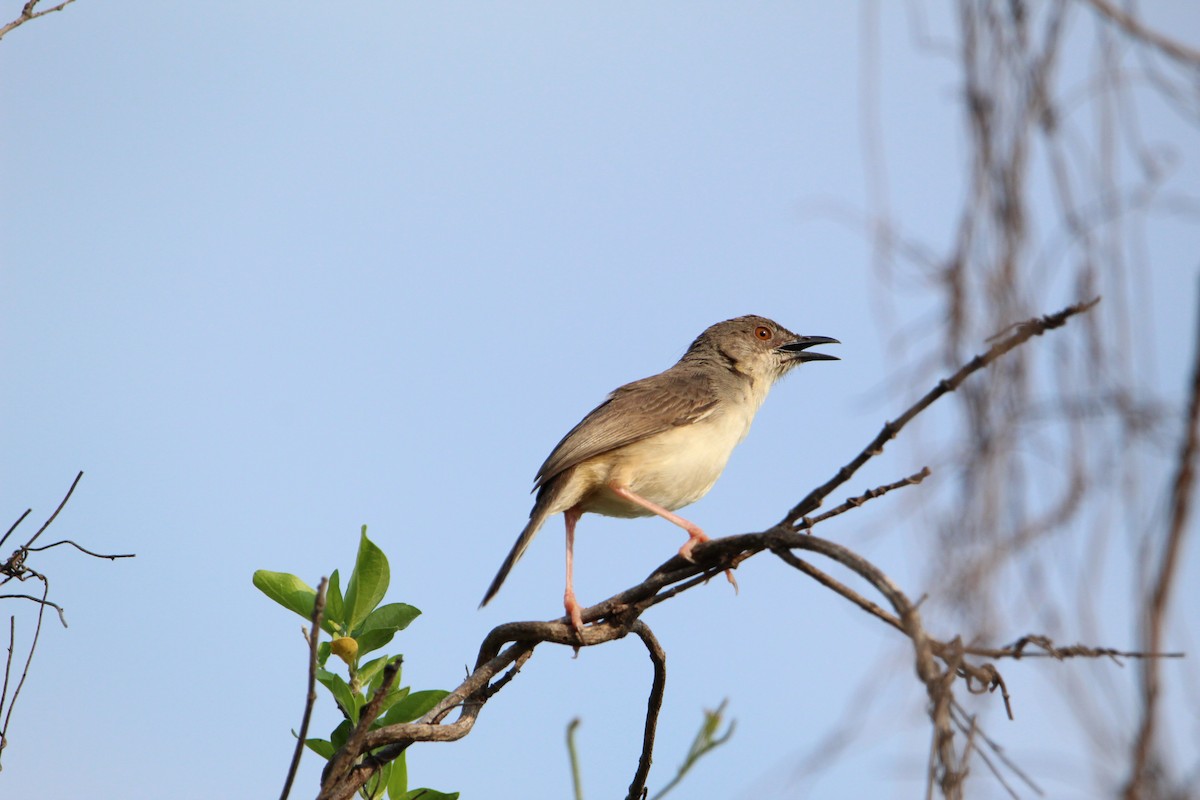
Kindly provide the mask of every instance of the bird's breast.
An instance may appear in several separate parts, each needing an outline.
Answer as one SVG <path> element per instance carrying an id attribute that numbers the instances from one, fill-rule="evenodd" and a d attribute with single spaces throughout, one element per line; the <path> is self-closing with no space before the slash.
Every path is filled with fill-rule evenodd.
<path id="1" fill-rule="evenodd" d="M 721 474 L 734 448 L 747 434 L 753 414 L 723 413 L 717 412 L 694 424 L 670 429 L 598 457 L 605 462 L 593 466 L 604 469 L 604 479 L 582 504 L 585 511 L 619 517 L 648 516 L 650 512 L 615 495 L 606 488 L 609 483 L 616 482 L 642 497 L 670 510 L 681 508 L 703 497 L 712 487 Z"/>

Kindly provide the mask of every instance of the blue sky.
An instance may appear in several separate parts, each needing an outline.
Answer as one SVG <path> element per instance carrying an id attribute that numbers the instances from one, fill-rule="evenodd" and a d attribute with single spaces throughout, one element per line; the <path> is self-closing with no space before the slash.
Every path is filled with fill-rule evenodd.
<path id="1" fill-rule="evenodd" d="M 394 599 L 425 611 L 398 641 L 413 688 L 451 688 L 493 625 L 561 614 L 562 524 L 552 519 L 487 610 L 475 606 L 529 513 L 531 476 L 558 438 L 615 386 L 668 367 L 707 324 L 744 313 L 766 314 L 799 333 L 839 337 L 841 362 L 807 365 L 777 387 L 715 490 L 684 513 L 714 535 L 763 529 L 870 440 L 883 420 L 910 402 L 886 382 L 895 372 L 866 234 L 843 217 L 867 208 L 861 84 L 867 47 L 883 66 L 878 91 L 890 197 L 911 232 L 944 243 L 962 195 L 963 139 L 954 65 L 914 48 L 900 7 L 832 3 L 490 4 L 105 3 L 82 1 L 10 33 L 0 44 L 3 188 L 0 192 L 0 327 L 4 372 L 0 493 L 7 514 L 46 517 L 80 468 L 87 476 L 51 533 L 103 552 L 137 552 L 136 560 L 104 563 L 59 550 L 37 558 L 72 627 L 47 626 L 16 714 L 0 782 L 7 797 L 260 798 L 278 794 L 301 708 L 305 659 L 298 622 L 250 586 L 255 568 L 295 572 L 314 584 L 334 567 L 350 568 L 361 523 L 391 557 Z M 681 759 L 704 709 L 727 699 L 738 733 L 677 791 L 675 797 L 913 797 L 921 785 L 927 738 L 916 684 L 900 679 L 876 713 L 896 724 L 860 732 L 863 747 L 818 779 L 794 777 L 795 767 L 882 673 L 912 671 L 899 638 L 764 557 L 739 569 L 740 596 L 718 580 L 647 617 L 668 652 L 668 687 L 651 786 L 661 786 Z M 412 780 L 476 797 L 563 797 L 569 790 L 563 728 L 576 715 L 588 797 L 618 796 L 633 775 L 651 668 L 632 640 L 581 653 L 545 648 L 485 710 L 467 740 L 410 752 Z M 1179 222 L 1154 230 L 1155 277 L 1139 308 L 1154 324 L 1138 329 L 1165 393 L 1179 391 L 1189 356 L 1197 233 Z M 1060 742 L 1053 684 L 1025 661 L 1004 673 L 1017 698 L 1031 698 L 1011 725 L 992 715 L 992 731 L 1059 797 L 1091 797 L 1089 753 Z M 585 606 L 637 582 L 681 545 L 680 532 L 660 521 L 586 518 L 580 524 L 575 585 Z M 871 537 L 867 555 L 903 581 L 922 574 L 897 534 Z M 897 448 L 848 487 L 856 491 L 915 472 L 921 457 Z M 922 318 L 930 302 L 903 279 L 888 303 L 904 321 Z M 1176 33 L 1200 30 L 1200 8 L 1178 6 L 1150 19 Z M 1180 186 L 1195 189 L 1200 151 L 1193 136 L 1180 154 Z M 835 531 L 847 543 L 889 518 L 883 507 Z M 312 793 L 320 763 L 307 759 L 294 797 Z M 1145 129 L 1175 131 L 1179 120 L 1149 108 Z M 1046 312 L 1076 300 L 1067 290 L 1044 298 Z M 950 29 L 941 6 L 927 8 L 933 29 Z M 1136 645 L 1118 624 L 1103 645 Z M 865 19 L 878 17 L 876 45 L 864 44 Z M 1200 577 L 1193 547 L 1182 584 Z M 328 702 L 313 730 L 335 720 Z M 980 797 L 1001 790 L 980 778 Z"/>

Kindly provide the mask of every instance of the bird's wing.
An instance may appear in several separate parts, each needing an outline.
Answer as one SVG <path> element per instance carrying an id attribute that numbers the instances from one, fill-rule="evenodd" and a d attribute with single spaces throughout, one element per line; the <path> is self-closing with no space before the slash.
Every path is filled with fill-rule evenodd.
<path id="1" fill-rule="evenodd" d="M 538 471 L 535 481 L 535 490 L 555 476 L 591 458 L 676 427 L 696 423 L 712 413 L 717 404 L 703 376 L 692 374 L 675 374 L 668 372 L 625 385 L 613 391 L 603 403 L 592 411 L 561 440 Z"/>

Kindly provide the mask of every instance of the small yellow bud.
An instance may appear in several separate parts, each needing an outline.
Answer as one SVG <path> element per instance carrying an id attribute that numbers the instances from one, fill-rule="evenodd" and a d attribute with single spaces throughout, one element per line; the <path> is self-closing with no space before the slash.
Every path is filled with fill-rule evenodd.
<path id="1" fill-rule="evenodd" d="M 344 661 L 348 665 L 352 667 L 358 652 L 358 643 L 353 637 L 340 637 L 332 641 L 330 645 L 331 652 Z"/>

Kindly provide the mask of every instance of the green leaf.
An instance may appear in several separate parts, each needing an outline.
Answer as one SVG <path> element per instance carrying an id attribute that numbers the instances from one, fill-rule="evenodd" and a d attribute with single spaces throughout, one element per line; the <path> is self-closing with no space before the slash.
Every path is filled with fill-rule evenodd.
<path id="1" fill-rule="evenodd" d="M 360 653 L 370 652 L 386 645 L 396 633 L 404 629 L 421 613 L 419 609 L 405 603 L 390 603 L 376 609 L 368 615 L 354 635 L 359 644 Z"/>
<path id="2" fill-rule="evenodd" d="M 331 647 L 329 641 L 323 641 L 318 646 L 318 664 L 322 667 L 324 667 L 331 653 Z"/>
<path id="3" fill-rule="evenodd" d="M 407 786 L 408 780 L 406 762 L 406 751 L 402 751 L 396 759 L 391 763 L 392 767 L 392 772 L 388 784 L 388 797 L 392 800 L 396 800 L 407 793 Z"/>
<path id="4" fill-rule="evenodd" d="M 374 690 L 378 687 L 377 678 L 380 683 L 382 671 L 389 657 L 385 655 L 372 660 L 363 664 L 358 668 L 357 675 L 358 680 L 365 688 L 368 695 L 373 694 Z"/>
<path id="5" fill-rule="evenodd" d="M 381 725 L 387 725 L 410 722 L 420 718 L 430 710 L 449 693 L 443 690 L 427 690 L 412 693 L 391 707 L 381 719 Z"/>
<path id="6" fill-rule="evenodd" d="M 357 722 L 360 699 L 352 691 L 344 679 L 338 674 L 322 669 L 318 669 L 316 675 L 317 680 L 329 690 L 337 703 L 350 720 Z"/>
<path id="7" fill-rule="evenodd" d="M 353 728 L 349 720 L 343 720 L 334 730 L 331 734 L 330 740 L 335 752 L 345 744 Z"/>
<path id="8" fill-rule="evenodd" d="M 434 790 L 426 788 L 418 788 L 410 791 L 392 800 L 457 800 L 459 793 L 444 793 Z"/>
<path id="9" fill-rule="evenodd" d="M 336 750 L 330 741 L 312 738 L 305 741 L 305 745 L 311 750 L 328 761 Z"/>
<path id="10" fill-rule="evenodd" d="M 253 575 L 253 585 L 278 603 L 307 619 L 311 620 L 316 594 L 316 590 L 309 586 L 293 574 L 264 570 L 257 570 Z"/>
<path id="11" fill-rule="evenodd" d="M 381 601 L 388 587 L 390 576 L 387 559 L 383 552 L 367 538 L 365 524 L 362 531 L 356 563 L 348 583 L 344 599 L 343 617 L 347 628 L 352 631 L 356 630 Z"/>
<path id="12" fill-rule="evenodd" d="M 388 710 L 404 699 L 409 695 L 410 691 L 409 687 L 401 687 L 390 692 L 384 699 L 381 705 L 381 717 Z M 383 723 L 379 718 L 372 727 L 380 727 L 384 724 L 392 724 L 390 723 Z"/>
<path id="13" fill-rule="evenodd" d="M 340 584 L 340 576 L 339 571 L 335 569 L 329 579 L 326 603 L 326 617 L 338 627 L 338 631 L 331 631 L 331 633 L 344 633 L 349 630 L 345 625 L 344 612 L 344 602 Z"/>

